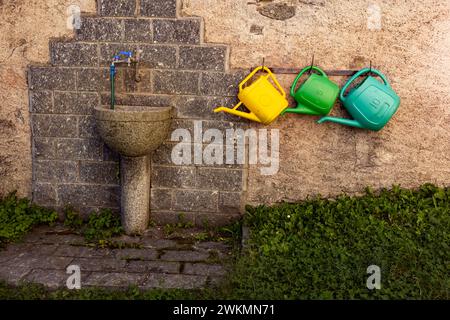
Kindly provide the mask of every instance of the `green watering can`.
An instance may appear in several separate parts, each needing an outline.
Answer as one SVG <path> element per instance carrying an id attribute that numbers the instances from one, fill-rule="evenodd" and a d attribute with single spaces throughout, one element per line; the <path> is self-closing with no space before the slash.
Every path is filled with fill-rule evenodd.
<path id="1" fill-rule="evenodd" d="M 365 68 L 356 73 L 346 84 L 341 91 L 340 95 L 340 99 L 343 103 L 345 107 L 355 120 L 332 117 L 324 117 L 317 122 L 321 123 L 329 121 L 349 126 L 376 131 L 381 130 L 390 120 L 399 108 L 400 102 L 400 98 L 393 90 L 384 75 L 379 71 L 375 69 Z M 373 73 L 379 76 L 383 80 L 383 84 L 375 78 L 369 75 L 365 80 L 353 89 L 345 97 L 345 93 L 351 84 L 359 77 L 368 73 Z"/>
<path id="2" fill-rule="evenodd" d="M 330 80 L 324 71 L 317 67 L 311 66 L 305 68 L 299 73 L 292 86 L 290 94 L 296 101 L 298 103 L 296 108 L 288 108 L 282 113 L 293 113 L 311 115 L 323 115 L 321 116 L 328 115 L 335 103 L 339 93 L 339 86 Z M 305 72 L 310 70 L 314 70 L 320 73 L 320 74 L 313 73 L 299 88 L 296 92 L 295 90 L 298 82 Z"/>

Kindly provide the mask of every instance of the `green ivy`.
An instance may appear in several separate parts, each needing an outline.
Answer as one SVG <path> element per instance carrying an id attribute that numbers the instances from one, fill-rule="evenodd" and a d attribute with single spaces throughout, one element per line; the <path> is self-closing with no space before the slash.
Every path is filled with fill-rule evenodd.
<path id="1" fill-rule="evenodd" d="M 28 199 L 18 199 L 15 192 L 14 192 L 0 200 L 0 245 L 2 246 L 7 243 L 19 240 L 36 225 L 45 224 L 49 225 L 56 221 L 58 216 L 55 211 L 43 208 L 30 203 Z"/>

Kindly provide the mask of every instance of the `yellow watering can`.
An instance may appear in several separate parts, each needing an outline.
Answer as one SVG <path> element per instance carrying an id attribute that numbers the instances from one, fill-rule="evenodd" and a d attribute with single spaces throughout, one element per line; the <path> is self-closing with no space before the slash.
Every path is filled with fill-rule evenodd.
<path id="1" fill-rule="evenodd" d="M 288 103 L 285 92 L 278 82 L 276 78 L 269 68 L 261 66 L 257 68 L 242 81 L 239 86 L 239 91 L 238 98 L 240 101 L 233 109 L 222 107 L 216 108 L 213 112 L 225 112 L 267 125 L 274 121 L 288 106 Z M 267 74 L 262 75 L 255 81 L 249 85 L 244 87 L 255 74 L 262 70 Z M 249 112 L 245 112 L 236 110 L 243 104 L 251 111 Z M 277 88 L 269 81 L 269 77 L 273 81 Z"/>

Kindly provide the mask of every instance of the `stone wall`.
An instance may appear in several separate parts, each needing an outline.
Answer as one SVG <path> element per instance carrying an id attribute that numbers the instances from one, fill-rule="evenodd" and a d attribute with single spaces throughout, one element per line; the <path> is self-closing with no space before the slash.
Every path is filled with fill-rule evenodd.
<path id="1" fill-rule="evenodd" d="M 2 23 L 0 27 L 0 74 L 2 78 L 0 118 L 0 194 L 17 189 L 21 195 L 31 195 L 32 168 L 30 134 L 33 127 L 33 185 L 35 201 L 58 207 L 71 203 L 79 205 L 86 211 L 100 207 L 118 208 L 117 158 L 98 139 L 92 126 L 91 110 L 94 105 L 108 104 L 108 62 L 114 50 L 143 47 L 145 64 L 140 84 L 135 82 L 131 71 L 119 70 L 118 104 L 173 105 L 178 109 L 174 127 L 192 128 L 192 120 L 204 120 L 203 127 L 223 128 L 246 124 L 234 118 L 212 113 L 212 109 L 225 99 L 227 105 L 232 105 L 235 86 L 243 74 L 232 70 L 252 68 L 264 60 L 268 66 L 299 68 L 309 64 L 314 52 L 317 64 L 327 69 L 360 69 L 373 61 L 373 65 L 385 72 L 402 99 L 402 105 L 394 118 L 383 131 L 375 133 L 329 124 L 317 125 L 314 117 L 287 115 L 268 127 L 280 129 L 280 172 L 273 176 L 261 176 L 257 165 L 246 170 L 242 166 L 220 167 L 194 166 L 176 167 L 169 160 L 172 143 L 168 142 L 155 154 L 152 196 L 154 216 L 162 222 L 173 219 L 183 211 L 192 219 L 196 212 L 200 224 L 205 216 L 227 221 L 228 213 L 235 214 L 239 203 L 271 203 L 285 200 L 294 201 L 319 193 L 332 196 L 344 191 L 352 194 L 361 192 L 367 184 L 379 189 L 397 183 L 410 188 L 426 182 L 449 185 L 450 179 L 450 113 L 447 104 L 450 97 L 450 57 L 450 2 L 434 0 L 394 2 L 390 1 L 292 0 L 256 1 L 238 0 L 178 0 L 178 11 L 173 1 L 140 1 L 103 1 L 97 9 L 95 0 L 72 1 L 64 0 L 2 0 L 0 4 Z M 91 14 L 83 14 L 83 29 L 75 35 L 66 28 L 66 9 L 72 2 Z M 373 31 L 367 27 L 369 4 L 378 4 L 382 11 L 382 29 Z M 277 76 L 287 90 L 294 75 Z M 348 116 L 339 104 L 332 114 Z M 25 65 L 32 65 L 27 85 Z M 68 39 L 51 40 L 49 53 L 49 38 L 63 36 Z M 345 77 L 333 77 L 341 85 Z M 33 113 L 31 126 L 29 120 L 29 109 Z"/>
<path id="2" fill-rule="evenodd" d="M 186 128 L 192 132 L 195 120 L 203 120 L 203 128 L 226 128 L 240 123 L 228 121 L 224 115 L 211 113 L 212 107 L 221 101 L 232 103 L 236 85 L 242 74 L 227 72 L 228 46 L 203 43 L 202 19 L 194 17 L 177 17 L 177 1 L 133 0 L 109 1 L 98 1 L 97 15 L 82 15 L 81 26 L 74 38 L 50 40 L 50 65 L 32 66 L 29 71 L 33 164 L 33 200 L 39 204 L 59 208 L 69 204 L 85 213 L 101 208 L 117 209 L 120 203 L 119 194 L 118 156 L 103 144 L 95 129 L 95 122 L 92 115 L 94 106 L 109 104 L 110 95 L 109 68 L 113 55 L 123 50 L 132 51 L 142 50 L 138 71 L 142 81 L 136 82 L 134 68 L 119 68 L 116 81 L 117 92 L 116 101 L 118 105 L 173 106 L 177 109 L 173 129 Z M 244 186 L 245 171 L 241 165 L 226 165 L 218 166 L 196 165 L 175 166 L 171 161 L 172 142 L 168 141 L 153 155 L 151 196 L 152 220 L 161 224 L 178 221 L 180 215 L 198 225 L 226 223 L 239 214 Z"/>

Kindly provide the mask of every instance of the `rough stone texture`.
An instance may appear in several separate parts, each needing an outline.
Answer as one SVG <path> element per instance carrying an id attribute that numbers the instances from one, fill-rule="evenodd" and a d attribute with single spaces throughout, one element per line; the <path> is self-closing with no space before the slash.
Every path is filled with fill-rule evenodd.
<path id="1" fill-rule="evenodd" d="M 177 0 L 140 0 L 140 14 L 144 16 L 155 17 L 175 18 L 177 9 Z"/>
<path id="2" fill-rule="evenodd" d="M 103 16 L 134 16 L 136 9 L 136 0 L 113 0 L 115 1 L 107 0 L 98 0 L 97 2 L 98 10 L 99 14 Z"/>
<path id="3" fill-rule="evenodd" d="M 296 12 L 296 7 L 294 6 L 290 6 L 284 3 L 269 3 L 269 4 L 262 6 L 258 7 L 258 12 L 262 15 L 269 18 L 279 20 L 286 20 L 291 18 L 295 16 Z"/>
<path id="4" fill-rule="evenodd" d="M 226 47 L 205 47 L 185 46 L 181 46 L 180 49 L 180 69 L 201 70 L 224 71 L 225 67 Z"/>
<path id="5" fill-rule="evenodd" d="M 198 94 L 198 83 L 200 74 L 198 72 L 174 71 L 154 71 L 154 92 L 161 94 L 183 94 L 194 95 Z"/>
<path id="6" fill-rule="evenodd" d="M 275 67 L 300 68 L 310 63 L 313 51 L 317 64 L 327 69 L 359 69 L 368 65 L 371 58 L 373 65 L 386 73 L 393 87 L 403 100 L 400 109 L 385 129 L 377 133 L 357 130 L 331 124 L 317 125 L 314 117 L 301 117 L 297 115 L 282 117 L 268 128 L 280 129 L 280 172 L 273 176 L 262 176 L 258 167 L 250 168 L 248 182 L 248 202 L 255 204 L 299 200 L 318 193 L 327 196 L 334 196 L 344 191 L 350 194 L 358 194 L 368 185 L 378 188 L 387 187 L 398 183 L 405 187 L 416 187 L 426 181 L 448 186 L 450 174 L 450 159 L 448 153 L 450 137 L 448 109 L 450 75 L 440 72 L 450 68 L 450 60 L 446 53 L 450 48 L 450 39 L 447 35 L 450 30 L 450 4 L 431 0 L 418 3 L 379 2 L 382 12 L 382 30 L 368 30 L 368 3 L 364 1 L 302 1 L 295 4 L 297 13 L 295 17 L 284 21 L 273 20 L 256 13 L 259 7 L 267 6 L 267 2 L 260 2 L 257 6 L 237 0 L 222 2 L 211 0 L 184 0 L 182 4 L 182 14 L 200 16 L 205 19 L 205 38 L 209 42 L 231 43 L 231 68 L 250 68 L 261 63 L 263 56 L 266 64 Z M 283 87 L 288 89 L 295 75 L 278 75 Z M 347 116 L 341 106 L 337 105 L 331 114 Z M 210 88 L 207 93 L 216 90 L 208 78 L 201 88 Z M 253 25 L 265 26 L 259 33 L 248 32 Z M 332 77 L 341 85 L 346 81 L 346 77 Z"/>
<path id="7" fill-rule="evenodd" d="M 134 158 L 122 156 L 120 163 L 121 185 L 121 206 L 122 224 L 127 234 L 142 234 L 147 228 L 149 223 L 150 193 L 150 163 L 149 156 L 135 157 Z"/>
<path id="8" fill-rule="evenodd" d="M 124 41 L 135 42 L 152 42 L 152 25 L 151 20 L 143 19 L 124 19 L 125 37 Z"/>
<path id="9" fill-rule="evenodd" d="M 123 40 L 123 28 L 122 21 L 118 19 L 102 18 L 87 16 L 81 16 L 81 28 L 76 31 L 76 39 L 83 41 L 110 41 L 115 42 Z M 125 30 L 128 25 L 125 19 Z M 125 31 L 125 35 L 130 35 Z"/>
<path id="10" fill-rule="evenodd" d="M 101 107 L 95 109 L 96 126 L 100 136 L 109 147 L 124 156 L 129 157 L 140 157 L 145 156 L 157 149 L 162 142 L 166 139 L 171 125 L 172 111 L 172 107 L 166 107 L 150 108 L 139 106 L 118 106 L 113 110 Z"/>
<path id="11" fill-rule="evenodd" d="M 200 19 L 185 19 L 183 20 L 154 20 L 153 25 L 154 26 L 153 33 L 153 39 L 155 43 L 163 43 L 186 44 L 196 44 L 200 43 Z"/>
<path id="12" fill-rule="evenodd" d="M 67 279 L 70 275 L 65 272 L 68 265 L 76 265 L 80 267 L 82 288 L 91 286 L 121 288 L 126 288 L 134 284 L 144 289 L 155 288 L 179 288 L 190 289 L 203 287 L 208 283 L 213 283 L 225 275 L 226 270 L 220 263 L 225 262 L 231 252 L 231 248 L 223 242 L 193 242 L 193 237 L 200 229 L 183 230 L 176 236 L 178 240 L 171 240 L 163 236 L 163 228 L 153 228 L 146 234 L 140 237 L 123 236 L 112 239 L 115 243 L 123 245 L 124 249 L 95 248 L 87 245 L 79 235 L 71 234 L 69 230 L 61 224 L 51 227 L 46 226 L 36 228 L 24 238 L 24 243 L 10 244 L 4 249 L 0 251 L 0 280 L 15 285 L 23 281 L 42 284 L 53 289 L 60 288 L 65 288 Z M 137 248 L 127 248 L 125 244 L 133 244 Z M 215 264 L 209 264 L 210 257 L 214 257 Z M 178 248 L 190 248 L 183 250 Z"/>
<path id="13" fill-rule="evenodd" d="M 93 44 L 89 44 L 69 42 L 51 42 L 50 45 L 51 58 L 51 62 L 53 65 L 68 66 L 98 66 L 98 54 L 97 45 Z"/>
<path id="14" fill-rule="evenodd" d="M 358 193 L 367 185 L 386 187 L 398 182 L 406 187 L 414 187 L 424 182 L 449 184 L 449 119 L 448 108 L 450 75 L 441 71 L 449 68 L 449 8 L 448 2 L 429 0 L 413 5 L 409 3 L 382 2 L 382 30 L 367 29 L 367 2 L 317 1 L 288 2 L 296 8 L 297 15 L 282 22 L 258 14 L 257 10 L 272 1 L 263 1 L 253 4 L 237 0 L 222 2 L 211 0 L 184 0 L 179 3 L 181 9 L 180 16 L 196 16 L 204 18 L 206 44 L 221 43 L 230 46 L 230 68 L 247 70 L 264 60 L 269 66 L 299 68 L 309 63 L 314 50 L 317 63 L 326 69 L 359 69 L 373 60 L 373 65 L 385 71 L 403 101 L 399 111 L 383 131 L 372 133 L 328 124 L 315 125 L 315 118 L 292 115 L 280 118 L 268 128 L 280 128 L 280 173 L 270 177 L 260 175 L 259 167 L 251 167 L 248 177 L 248 201 L 252 203 L 271 203 L 284 200 L 295 201 L 312 194 L 335 195 L 341 192 Z M 0 75 L 3 81 L 0 114 L 0 194 L 19 188 L 19 195 L 29 195 L 32 189 L 36 191 L 34 200 L 54 201 L 59 198 L 55 192 L 57 185 L 37 181 L 31 186 L 31 149 L 36 160 L 117 160 L 117 155 L 110 153 L 93 136 L 87 117 L 82 120 L 81 138 L 60 138 L 30 137 L 29 107 L 36 114 L 66 113 L 70 115 L 88 114 L 89 108 L 70 109 L 73 105 L 50 103 L 59 95 L 88 91 L 106 98 L 109 88 L 107 63 L 111 58 L 109 50 L 99 61 L 104 68 L 38 66 L 50 62 L 48 43 L 50 38 L 74 35 L 67 27 L 66 8 L 73 2 L 64 0 L 51 0 L 29 3 L 8 1 L 2 7 L 0 33 Z M 234 98 L 237 84 L 244 74 L 233 71 L 228 73 L 201 70 L 199 92 L 210 102 L 198 105 L 203 111 L 192 112 L 194 107 L 185 108 L 169 94 L 153 96 L 153 85 L 138 89 L 137 95 L 123 95 L 123 72 L 118 73 L 118 98 L 127 101 L 144 101 L 150 105 L 163 100 L 176 103 L 178 112 L 184 119 L 219 119 L 207 109 L 215 107 L 210 99 L 223 96 Z M 157 46 L 166 41 L 168 50 L 180 50 L 175 46 L 203 45 L 200 19 L 184 17 L 180 21 L 156 17 L 152 40 L 158 44 L 141 43 L 150 46 Z M 105 41 L 112 46 L 120 37 L 117 27 L 125 28 L 125 19 L 131 19 L 136 12 L 124 6 L 126 12 L 116 12 L 116 8 L 101 9 L 103 14 L 127 14 L 125 18 L 96 18 L 99 27 L 90 27 L 88 22 L 76 36 L 89 42 Z M 158 189 L 169 188 L 176 190 L 186 188 L 186 184 L 171 177 L 169 182 L 160 176 L 154 186 Z M 156 57 L 154 69 L 179 68 L 176 55 L 160 66 Z M 84 12 L 95 12 L 94 0 L 83 0 L 78 2 Z M 183 171 L 193 171 L 189 179 L 193 188 L 197 186 L 197 169 L 184 166 Z M 294 75 L 278 75 L 283 87 L 288 88 Z M 107 2 L 114 6 L 127 4 L 134 8 L 135 1 Z M 337 105 L 332 115 L 347 115 Z M 27 65 L 35 65 L 28 74 L 27 88 Z M 47 190 L 49 195 L 37 194 L 38 190 Z M 207 216 L 212 213 L 202 212 L 194 217 Z M 190 129 L 188 122 L 176 124 Z M 340 85 L 346 79 L 334 77 Z M 217 220 L 227 216 L 217 212 Z M 27 89 L 31 88 L 29 105 Z M 123 49 L 134 48 L 126 43 Z M 174 30 L 174 25 L 181 26 L 179 30 Z M 154 215 L 163 216 L 163 210 Z"/>

